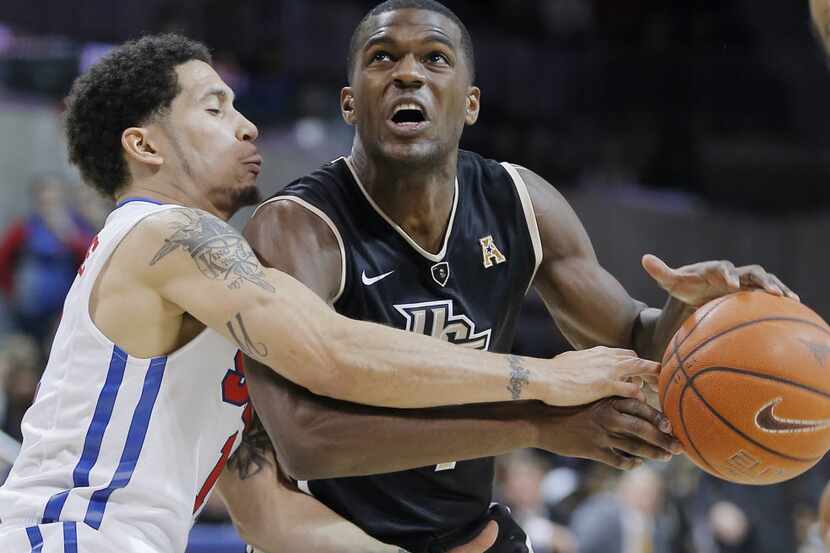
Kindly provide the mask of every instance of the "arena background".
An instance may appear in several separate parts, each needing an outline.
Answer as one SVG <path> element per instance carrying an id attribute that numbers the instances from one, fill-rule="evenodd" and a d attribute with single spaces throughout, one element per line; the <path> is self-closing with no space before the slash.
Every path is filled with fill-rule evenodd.
<path id="1" fill-rule="evenodd" d="M 544 175 L 565 194 L 585 223 L 601 261 L 637 297 L 660 306 L 665 297 L 639 267 L 641 254 L 651 252 L 676 265 L 707 259 L 760 263 L 783 279 L 825 318 L 830 317 L 828 237 L 830 229 L 830 71 L 811 30 L 805 1 L 703 0 L 696 2 L 579 0 L 445 1 L 468 24 L 475 42 L 483 104 L 480 122 L 464 134 L 463 146 L 493 158 L 520 163 Z M 162 0 L 86 0 L 82 2 L 4 0 L 0 5 L 0 256 L 0 419 L 4 431 L 19 438 L 19 421 L 35 389 L 61 302 L 36 301 L 68 274 L 87 238 L 99 227 L 111 206 L 82 187 L 77 174 L 67 163 L 61 125 L 62 99 L 75 76 L 115 44 L 146 32 L 178 30 L 209 44 L 223 78 L 237 91 L 237 107 L 259 125 L 266 166 L 259 180 L 264 195 L 348 150 L 352 132 L 339 118 L 338 93 L 344 82 L 348 37 L 373 1 L 276 0 L 166 2 Z M 502 459 L 496 495 L 511 505 L 543 553 L 626 553 L 619 544 L 634 512 L 649 530 L 648 544 L 636 553 L 788 553 L 822 551 L 810 539 L 817 498 L 830 473 L 827 461 L 793 482 L 765 488 L 733 487 L 706 477 L 682 459 L 621 476 L 590 463 L 525 452 Z M 567 347 L 537 300 L 529 297 L 515 350 L 534 355 L 554 355 Z M 192 533 L 192 553 L 243 551 L 216 501 Z M 44 252 L 28 244 L 25 230 L 35 212 L 55 224 L 64 247 Z M 241 213 L 233 222 L 242 225 L 248 213 Z"/>

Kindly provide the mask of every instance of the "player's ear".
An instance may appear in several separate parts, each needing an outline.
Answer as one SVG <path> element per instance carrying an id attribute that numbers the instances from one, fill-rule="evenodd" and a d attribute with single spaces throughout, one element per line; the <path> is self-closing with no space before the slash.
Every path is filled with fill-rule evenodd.
<path id="1" fill-rule="evenodd" d="M 468 91 L 466 101 L 466 115 L 465 119 L 467 125 L 474 125 L 478 118 L 480 107 L 481 92 L 479 88 L 474 86 L 471 86 Z"/>
<path id="2" fill-rule="evenodd" d="M 154 145 L 147 128 L 141 127 L 131 127 L 124 130 L 121 137 L 122 146 L 128 157 L 140 163 L 156 166 L 160 166 L 164 162 L 163 158 Z"/>
<path id="3" fill-rule="evenodd" d="M 344 87 L 341 91 L 340 101 L 341 109 L 341 114 L 345 122 L 350 125 L 354 125 L 356 121 L 356 112 L 353 91 L 351 87 Z"/>

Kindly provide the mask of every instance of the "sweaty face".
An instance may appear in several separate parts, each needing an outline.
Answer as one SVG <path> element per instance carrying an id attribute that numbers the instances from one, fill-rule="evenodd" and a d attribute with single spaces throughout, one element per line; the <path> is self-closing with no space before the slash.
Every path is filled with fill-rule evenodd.
<path id="1" fill-rule="evenodd" d="M 166 137 L 165 163 L 173 164 L 182 177 L 190 180 L 212 205 L 231 215 L 241 207 L 259 202 L 259 194 L 255 184 L 260 171 L 262 161 L 254 144 L 258 134 L 257 128 L 233 107 L 234 94 L 209 64 L 194 60 L 176 67 L 181 92 L 173 101 L 169 113 L 162 124 Z"/>
<path id="2" fill-rule="evenodd" d="M 473 124 L 477 115 L 478 89 L 470 85 L 471 68 L 467 67 L 461 44 L 461 31 L 453 21 L 440 14 L 425 10 L 403 9 L 380 14 L 369 21 L 361 36 L 352 75 L 352 86 L 344 89 L 342 97 L 344 116 L 356 125 L 359 139 L 368 153 L 402 161 L 429 161 L 443 156 L 457 148 L 465 124 Z M 475 108 L 468 110 L 468 96 Z"/>

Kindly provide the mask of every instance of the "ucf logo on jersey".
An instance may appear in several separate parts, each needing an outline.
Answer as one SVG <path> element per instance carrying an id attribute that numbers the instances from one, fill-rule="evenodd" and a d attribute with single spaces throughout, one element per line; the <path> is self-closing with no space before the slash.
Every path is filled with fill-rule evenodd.
<path id="1" fill-rule="evenodd" d="M 476 324 L 463 314 L 454 314 L 453 300 L 443 300 L 408 304 L 394 305 L 395 309 L 406 319 L 406 330 L 439 338 L 455 344 L 482 350 L 488 350 L 491 336 L 491 329 L 476 332 Z"/>

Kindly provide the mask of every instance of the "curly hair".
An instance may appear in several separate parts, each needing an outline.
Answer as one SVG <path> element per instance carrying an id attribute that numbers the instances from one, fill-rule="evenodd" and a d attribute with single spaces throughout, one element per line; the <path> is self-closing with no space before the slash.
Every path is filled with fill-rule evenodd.
<path id="1" fill-rule="evenodd" d="M 405 9 L 412 9 L 430 11 L 443 15 L 455 23 L 461 31 L 462 38 L 461 43 L 463 54 L 470 72 L 471 81 L 475 81 L 475 58 L 474 47 L 471 35 L 466 26 L 454 12 L 439 2 L 432 0 L 386 0 L 369 11 L 356 27 L 351 37 L 347 61 L 348 79 L 350 83 L 355 66 L 360 45 L 358 41 L 368 22 L 371 18 L 387 12 Z"/>
<path id="2" fill-rule="evenodd" d="M 85 181 L 105 196 L 112 197 L 130 180 L 122 149 L 121 138 L 124 129 L 144 124 L 169 108 L 173 100 L 181 91 L 175 70 L 177 66 L 192 60 L 198 60 L 211 64 L 211 56 L 206 45 L 173 33 L 145 36 L 117 47 L 76 80 L 67 99 L 66 127 L 69 161 L 78 167 Z"/>

